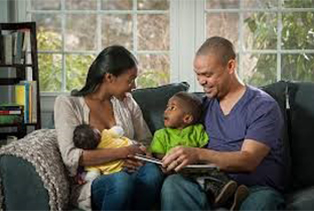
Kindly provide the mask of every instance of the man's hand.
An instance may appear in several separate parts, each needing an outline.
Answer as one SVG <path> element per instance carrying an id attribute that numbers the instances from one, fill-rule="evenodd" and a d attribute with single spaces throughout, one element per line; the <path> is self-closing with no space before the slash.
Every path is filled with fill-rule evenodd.
<path id="1" fill-rule="evenodd" d="M 173 170 L 177 172 L 181 170 L 184 166 L 191 164 L 196 163 L 199 161 L 198 154 L 198 148 L 186 147 L 179 146 L 170 150 L 170 151 L 167 155 L 166 154 L 162 160 L 163 164 L 163 166 L 166 170 L 168 172 Z"/>

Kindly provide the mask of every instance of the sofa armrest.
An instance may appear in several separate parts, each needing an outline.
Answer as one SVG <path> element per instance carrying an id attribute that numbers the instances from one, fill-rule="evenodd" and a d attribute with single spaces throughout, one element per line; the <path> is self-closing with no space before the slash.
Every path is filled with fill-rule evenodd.
<path id="1" fill-rule="evenodd" d="M 21 139 L 1 148 L 0 153 L 0 173 L 1 183 L 0 202 L 2 206 L 1 209 L 12 210 L 63 210 L 67 208 L 69 197 L 69 181 L 67 175 L 58 147 L 55 130 L 51 129 L 44 129 L 35 131 Z"/>

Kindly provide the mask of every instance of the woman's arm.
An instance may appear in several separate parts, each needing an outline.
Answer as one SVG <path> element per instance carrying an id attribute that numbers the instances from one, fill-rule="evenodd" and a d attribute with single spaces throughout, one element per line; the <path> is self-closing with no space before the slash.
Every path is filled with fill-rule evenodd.
<path id="1" fill-rule="evenodd" d="M 119 148 L 98 149 L 96 150 L 84 150 L 79 162 L 80 165 L 84 166 L 95 165 L 99 165 L 105 163 L 103 162 L 107 162 L 119 159 L 125 159 L 135 154 L 136 153 L 143 153 L 143 152 L 138 145 L 131 145 L 131 146 Z"/>
<path id="2" fill-rule="evenodd" d="M 70 177 L 76 175 L 78 166 L 92 165 L 103 164 L 103 163 L 118 159 L 127 158 L 131 154 L 142 152 L 138 146 L 133 146 L 125 147 L 117 149 L 108 149 L 86 150 L 79 149 L 74 146 L 73 137 L 73 132 L 76 126 L 80 124 L 84 123 L 84 112 L 82 107 L 79 102 L 79 98 L 63 96 L 61 96 L 56 99 L 54 110 L 55 120 L 55 125 L 57 133 L 58 139 L 58 143 L 61 154 L 63 161 L 67 168 L 70 173 Z"/>
<path id="3" fill-rule="evenodd" d="M 75 147 L 73 141 L 73 132 L 76 126 L 83 123 L 83 109 L 79 109 L 79 105 L 76 104 L 70 100 L 70 97 L 64 96 L 60 96 L 56 98 L 54 106 L 54 114 L 55 126 L 57 134 L 57 139 L 59 148 L 63 161 L 69 172 L 70 176 L 76 176 L 77 170 L 79 164 L 79 160 L 83 152 L 83 150 Z M 77 104 L 79 104 L 78 99 L 77 100 Z"/>

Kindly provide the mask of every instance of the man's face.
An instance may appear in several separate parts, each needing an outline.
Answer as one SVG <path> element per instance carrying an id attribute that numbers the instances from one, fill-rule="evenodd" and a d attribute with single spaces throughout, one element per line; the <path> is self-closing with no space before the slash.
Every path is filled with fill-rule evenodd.
<path id="1" fill-rule="evenodd" d="M 228 85 L 230 81 L 231 77 L 231 73 L 228 69 L 228 63 L 225 67 L 218 58 L 217 60 L 216 55 L 211 54 L 207 55 L 200 55 L 195 57 L 194 64 L 194 70 L 197 76 L 197 79 L 199 83 L 203 88 L 204 91 L 208 97 L 221 99 L 227 94 L 228 90 Z"/>

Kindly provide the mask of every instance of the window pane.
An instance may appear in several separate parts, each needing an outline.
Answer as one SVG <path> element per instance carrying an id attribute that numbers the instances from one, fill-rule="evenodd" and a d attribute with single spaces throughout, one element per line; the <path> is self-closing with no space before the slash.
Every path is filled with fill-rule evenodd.
<path id="1" fill-rule="evenodd" d="M 102 34 L 101 32 L 102 46 L 104 47 L 115 44 L 123 45 L 125 47 L 129 49 L 133 49 L 133 35 L 132 31 L 133 27 L 132 16 L 130 15 L 106 15 L 102 16 Z"/>
<path id="2" fill-rule="evenodd" d="M 286 49 L 314 49 L 314 13 L 312 12 L 302 12 L 298 13 L 285 13 L 282 15 L 283 19 L 282 42 L 283 48 Z"/>
<path id="3" fill-rule="evenodd" d="M 206 8 L 209 9 L 215 9 L 220 8 L 224 9 L 235 8 L 239 8 L 239 0 L 207 0 L 206 3 Z"/>
<path id="4" fill-rule="evenodd" d="M 247 49 L 277 49 L 277 15 L 274 13 L 265 13 L 261 12 L 259 13 L 245 13 L 244 16 L 244 23 L 243 27 L 245 47 Z"/>
<path id="5" fill-rule="evenodd" d="M 242 0 L 242 4 L 243 8 L 253 8 L 264 9 L 277 8 L 279 0 Z"/>
<path id="6" fill-rule="evenodd" d="M 97 0 L 65 0 L 65 6 L 67 10 L 93 10 L 97 9 Z"/>
<path id="7" fill-rule="evenodd" d="M 139 76 L 137 80 L 137 88 L 154 87 L 161 85 L 166 84 L 170 82 L 170 60 L 169 55 L 165 54 L 140 54 L 138 57 L 140 66 L 139 71 Z"/>
<path id="8" fill-rule="evenodd" d="M 60 0 L 31 0 L 31 9 L 36 10 L 59 10 L 61 7 Z"/>
<path id="9" fill-rule="evenodd" d="M 32 16 L 32 20 L 36 22 L 37 30 L 37 34 L 38 50 L 60 50 L 61 48 L 62 39 L 61 34 L 61 19 L 59 15 L 47 14 L 33 14 Z"/>
<path id="10" fill-rule="evenodd" d="M 207 37 L 215 36 L 219 36 L 224 37 L 228 39 L 234 44 L 236 50 L 238 47 L 238 27 L 239 17 L 237 13 L 218 13 L 216 14 L 207 14 L 206 27 L 207 25 Z"/>
<path id="11" fill-rule="evenodd" d="M 93 55 L 77 55 L 69 54 L 71 55 L 66 55 L 66 78 L 67 82 L 66 85 L 66 89 L 67 91 L 71 91 L 74 89 L 80 89 L 85 83 L 87 73 L 90 66 L 95 58 L 95 56 Z"/>
<path id="12" fill-rule="evenodd" d="M 54 92 L 61 91 L 61 58 L 62 58 L 61 54 L 38 54 L 39 71 L 40 83 L 40 91 L 47 92 Z"/>
<path id="13" fill-rule="evenodd" d="M 283 7 L 288 8 L 313 8 L 314 6 L 314 0 L 284 0 Z"/>
<path id="14" fill-rule="evenodd" d="M 102 0 L 101 3 L 101 8 L 104 10 L 132 10 L 133 5 L 133 1 L 131 0 Z"/>
<path id="15" fill-rule="evenodd" d="M 139 10 L 168 10 L 169 8 L 169 0 L 138 0 L 137 2 L 137 6 Z"/>
<path id="16" fill-rule="evenodd" d="M 287 80 L 305 81 L 309 82 L 313 82 L 314 80 L 314 54 L 283 54 L 282 57 L 282 79 Z"/>
<path id="17" fill-rule="evenodd" d="M 248 84 L 256 86 L 260 86 L 276 82 L 277 74 L 276 67 L 277 69 L 277 56 L 274 54 L 244 54 L 246 55 L 242 55 L 243 61 L 243 71 L 242 69 L 243 80 Z"/>
<path id="18" fill-rule="evenodd" d="M 96 15 L 88 15 L 78 14 L 80 15 L 74 14 L 76 15 L 67 15 L 66 24 L 65 44 L 66 50 L 95 50 L 96 48 L 96 39 L 97 35 L 96 30 Z"/>
<path id="19" fill-rule="evenodd" d="M 167 15 L 138 15 L 138 49 L 141 50 L 169 50 L 169 39 L 170 41 L 169 34 L 169 16 Z"/>

